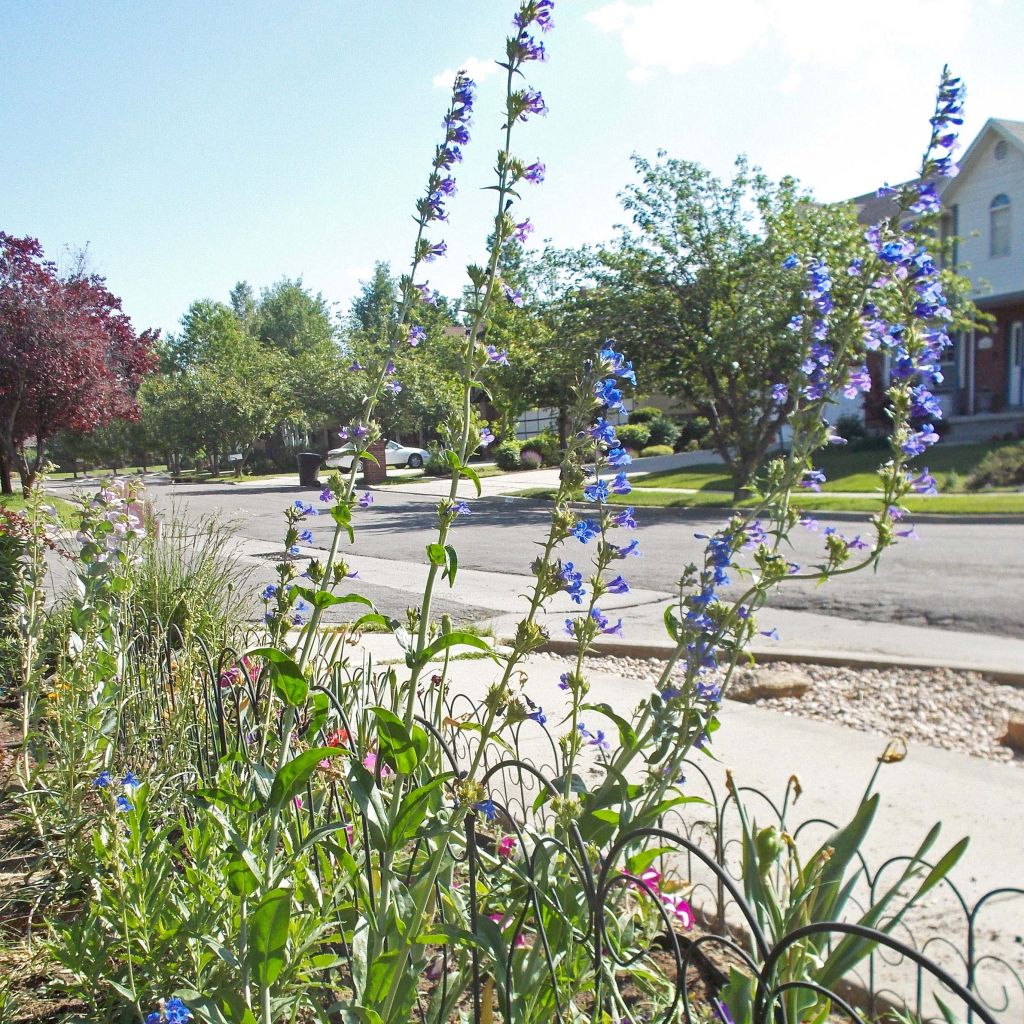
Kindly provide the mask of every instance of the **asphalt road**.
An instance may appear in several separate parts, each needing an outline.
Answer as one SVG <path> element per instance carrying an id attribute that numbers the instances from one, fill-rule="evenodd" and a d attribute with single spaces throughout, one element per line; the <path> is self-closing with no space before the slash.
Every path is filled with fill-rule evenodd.
<path id="1" fill-rule="evenodd" d="M 878 573 L 867 570 L 818 586 L 812 583 L 790 583 L 777 590 L 771 605 L 861 620 L 935 626 L 1024 638 L 1024 524 L 927 521 L 916 526 L 921 540 L 903 541 L 885 554 Z M 283 509 L 299 496 L 316 503 L 316 494 L 291 486 L 251 485 L 235 487 L 150 483 L 149 492 L 159 506 L 195 520 L 213 515 L 230 522 L 237 537 L 245 539 L 257 581 L 269 581 L 284 530 Z M 461 568 L 527 575 L 547 527 L 546 508 L 516 499 L 492 498 L 476 502 L 474 515 L 460 517 L 453 533 Z M 435 498 L 377 488 L 373 507 L 358 513 L 355 545 L 344 544 L 345 551 L 375 558 L 423 563 L 425 545 L 435 538 Z M 704 514 L 642 509 L 637 512 L 642 558 L 623 565 L 633 586 L 672 592 L 684 564 L 701 556 L 702 542 L 693 535 L 715 529 L 721 522 Z M 397 616 L 417 598 L 411 590 L 376 586 L 371 578 L 363 578 L 363 589 L 384 611 Z M 821 556 L 823 533 L 798 530 L 792 560 L 810 565 Z M 459 604 L 440 592 L 436 611 L 450 611 L 463 621 L 496 612 L 479 598 L 476 605 Z M 317 548 L 328 548 L 334 524 L 327 515 L 306 520 Z M 830 523 L 850 537 L 867 524 L 821 518 L 821 530 Z M 563 557 L 583 561 L 589 550 L 571 539 Z"/>

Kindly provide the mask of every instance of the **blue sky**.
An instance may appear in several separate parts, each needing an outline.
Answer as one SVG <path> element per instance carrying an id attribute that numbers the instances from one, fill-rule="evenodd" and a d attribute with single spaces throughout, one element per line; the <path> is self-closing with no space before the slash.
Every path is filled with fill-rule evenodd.
<path id="1" fill-rule="evenodd" d="M 502 82 L 489 63 L 501 50 L 514 5 L 504 0 L 354 0 L 115 2 L 111 0 L 9 0 L 0 6 L 0 128 L 5 150 L 0 188 L 0 230 L 39 237 L 50 256 L 88 243 L 93 269 L 105 275 L 138 327 L 173 329 L 192 299 L 224 298 L 235 281 L 246 278 L 257 288 L 296 275 L 343 309 L 378 258 L 404 265 L 412 239 L 411 204 L 421 190 L 446 101 L 445 74 L 469 61 L 481 75 L 476 123 L 446 232 L 450 256 L 430 269 L 431 284 L 456 295 L 466 262 L 478 259 L 493 211 L 490 172 L 499 139 Z M 530 81 L 545 94 L 551 113 L 516 129 L 514 147 L 523 157 L 547 162 L 548 182 L 525 193 L 519 212 L 532 218 L 538 238 L 569 246 L 607 238 L 622 217 L 615 195 L 631 178 L 630 153 L 652 156 L 659 147 L 725 174 L 741 151 L 774 176 L 793 173 L 825 200 L 852 195 L 911 174 L 924 144 L 934 85 L 944 60 L 968 80 L 966 143 L 989 115 L 1024 120 L 1024 2 L 1010 0 L 558 0 L 548 63 L 533 66 Z"/>

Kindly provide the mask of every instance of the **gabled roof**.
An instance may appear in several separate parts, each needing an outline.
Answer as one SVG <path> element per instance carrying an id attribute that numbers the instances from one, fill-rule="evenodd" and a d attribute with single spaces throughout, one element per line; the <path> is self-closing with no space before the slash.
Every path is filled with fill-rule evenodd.
<path id="1" fill-rule="evenodd" d="M 1024 153 L 1024 121 L 989 118 L 978 133 L 959 161 L 960 172 L 956 178 L 943 180 L 938 183 L 939 192 L 945 202 L 947 195 L 954 192 L 971 164 L 981 150 L 981 142 L 992 131 Z M 850 199 L 857 211 L 859 222 L 872 225 L 897 213 L 898 207 L 894 199 L 888 196 L 878 196 L 875 191 Z M 900 188 L 912 182 L 903 182 L 893 187 Z"/>
<path id="2" fill-rule="evenodd" d="M 959 160 L 960 172 L 957 178 L 953 179 L 942 191 L 943 197 L 956 191 L 960 182 L 963 180 L 971 165 L 978 156 L 982 148 L 982 142 L 992 133 L 1003 139 L 1024 154 L 1024 122 L 997 118 L 989 118 Z"/>

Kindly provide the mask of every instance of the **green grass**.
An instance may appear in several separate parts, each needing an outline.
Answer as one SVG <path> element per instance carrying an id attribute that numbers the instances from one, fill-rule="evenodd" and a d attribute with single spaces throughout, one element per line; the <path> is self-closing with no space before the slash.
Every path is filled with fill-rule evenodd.
<path id="1" fill-rule="evenodd" d="M 280 471 L 263 474 L 245 474 L 238 478 L 233 473 L 213 475 L 206 472 L 187 471 L 172 479 L 176 483 L 242 483 L 240 482 L 274 479 L 284 476 L 295 475 L 297 480 L 297 471 Z"/>
<path id="2" fill-rule="evenodd" d="M 59 520 L 65 528 L 72 529 L 78 527 L 78 515 L 75 506 L 67 501 L 47 495 L 45 503 L 53 506 L 57 511 Z M 17 512 L 24 512 L 27 504 L 20 494 L 15 495 L 0 495 L 0 504 Z"/>
<path id="3" fill-rule="evenodd" d="M 858 450 L 831 448 L 820 453 L 815 459 L 816 468 L 823 470 L 828 478 L 822 491 L 872 492 L 878 488 L 877 468 L 890 457 L 887 449 Z M 940 489 L 960 494 L 965 490 L 967 479 L 986 455 L 1003 444 L 988 443 L 950 444 L 940 443 L 914 461 L 912 465 L 927 465 L 932 475 L 938 478 Z M 732 493 L 732 480 L 720 465 L 702 464 L 679 470 L 661 471 L 631 480 L 635 488 L 672 488 Z M 957 475 L 955 482 L 948 479 L 950 472 Z"/>
<path id="4" fill-rule="evenodd" d="M 676 470 L 668 470 L 631 478 L 634 488 L 675 488 L 702 491 L 706 490 L 732 493 L 732 481 L 721 465 L 709 464 L 698 464 L 684 469 Z"/>
<path id="5" fill-rule="evenodd" d="M 985 493 L 940 495 L 932 497 L 908 497 L 903 503 L 910 512 L 955 515 L 1024 514 L 1024 493 L 986 492 Z M 677 495 L 669 492 L 644 491 L 638 488 L 627 496 L 612 495 L 609 503 L 637 507 L 680 508 L 719 508 L 724 509 L 750 507 L 753 501 L 732 502 L 730 493 L 719 491 L 702 491 Z M 874 512 L 879 510 L 880 501 L 866 497 L 847 497 L 836 495 L 802 493 L 794 496 L 793 503 L 798 509 L 810 511 L 833 511 Z M 551 488 L 533 488 L 515 492 L 513 496 L 552 500 L 557 492 Z"/>
<path id="6" fill-rule="evenodd" d="M 422 470 L 414 474 L 390 477 L 373 486 L 383 486 L 402 485 L 412 481 L 427 479 L 449 479 L 449 476 L 430 477 Z M 471 462 L 469 468 L 475 471 L 479 478 L 483 478 L 506 475 L 504 471 L 493 465 L 474 466 Z"/>
<path id="7" fill-rule="evenodd" d="M 108 478 L 116 475 L 121 476 L 128 476 L 135 475 L 140 467 L 136 464 L 119 469 L 116 473 L 108 468 L 98 467 L 92 469 L 85 473 L 79 471 L 77 479 L 81 480 L 86 476 L 93 478 Z M 48 479 L 65 481 L 75 479 L 74 473 L 61 471 L 48 474 Z M 166 472 L 167 467 L 163 464 L 156 464 L 146 466 L 147 473 Z"/>

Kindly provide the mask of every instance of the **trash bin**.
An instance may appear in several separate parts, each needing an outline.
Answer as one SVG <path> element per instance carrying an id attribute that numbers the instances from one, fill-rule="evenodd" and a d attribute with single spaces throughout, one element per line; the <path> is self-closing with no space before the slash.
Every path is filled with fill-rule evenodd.
<path id="1" fill-rule="evenodd" d="M 299 473 L 299 480 L 300 486 L 313 488 L 320 485 L 317 477 L 324 458 L 319 453 L 303 452 L 298 454 L 297 458 Z"/>

